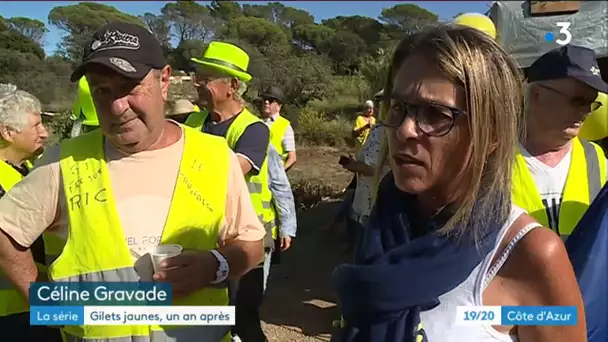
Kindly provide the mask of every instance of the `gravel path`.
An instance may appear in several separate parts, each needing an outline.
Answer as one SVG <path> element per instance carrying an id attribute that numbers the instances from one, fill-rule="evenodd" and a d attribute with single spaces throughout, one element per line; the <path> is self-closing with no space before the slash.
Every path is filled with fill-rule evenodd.
<path id="1" fill-rule="evenodd" d="M 278 342 L 299 341 L 330 341 L 331 321 L 339 318 L 340 314 L 336 305 L 336 299 L 329 282 L 331 273 L 334 267 L 347 259 L 347 255 L 342 252 L 344 246 L 340 242 L 336 234 L 323 229 L 331 218 L 337 207 L 338 203 L 333 203 L 324 203 L 298 216 L 299 225 L 297 238 L 294 242 L 291 249 L 281 255 L 281 264 L 274 266 L 271 272 L 267 295 L 261 311 L 264 330 L 269 340 Z"/>

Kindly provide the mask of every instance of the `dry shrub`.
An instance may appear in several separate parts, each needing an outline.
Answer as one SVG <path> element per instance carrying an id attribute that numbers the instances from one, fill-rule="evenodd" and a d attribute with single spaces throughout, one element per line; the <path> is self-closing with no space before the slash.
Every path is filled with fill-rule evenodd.
<path id="1" fill-rule="evenodd" d="M 348 136 L 350 125 L 347 121 L 340 118 L 328 120 L 324 113 L 307 106 L 302 108 L 298 116 L 298 124 L 296 130 L 298 140 L 302 143 L 312 145 L 320 145 L 336 147 L 340 147 L 345 145 L 345 140 Z"/>

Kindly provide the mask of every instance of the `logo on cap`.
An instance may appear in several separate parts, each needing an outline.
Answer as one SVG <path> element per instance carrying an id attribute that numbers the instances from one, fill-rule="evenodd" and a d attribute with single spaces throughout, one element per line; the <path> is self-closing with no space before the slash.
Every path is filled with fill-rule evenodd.
<path id="1" fill-rule="evenodd" d="M 140 45 L 139 39 L 137 36 L 127 33 L 123 33 L 116 29 L 112 29 L 105 32 L 102 38 L 93 42 L 90 49 L 94 52 L 97 52 L 109 49 L 128 49 L 135 50 L 139 49 Z"/>
<path id="2" fill-rule="evenodd" d="M 124 59 L 116 57 L 111 57 L 110 59 L 109 57 L 109 62 L 113 65 L 126 72 L 138 72 L 135 68 L 131 63 Z"/>
<path id="3" fill-rule="evenodd" d="M 591 73 L 595 76 L 598 76 L 599 78 L 600 74 L 600 69 L 595 66 L 594 66 L 590 69 Z"/>

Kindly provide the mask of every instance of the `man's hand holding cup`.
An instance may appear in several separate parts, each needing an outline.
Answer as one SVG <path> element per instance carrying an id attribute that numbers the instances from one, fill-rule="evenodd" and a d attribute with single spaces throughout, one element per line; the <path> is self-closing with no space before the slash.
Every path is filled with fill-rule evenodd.
<path id="1" fill-rule="evenodd" d="M 155 272 L 153 279 L 157 281 L 170 282 L 172 286 L 173 297 L 183 297 L 201 289 L 207 286 L 216 279 L 216 271 L 218 267 L 218 261 L 210 252 L 204 251 L 181 251 L 181 246 L 177 245 L 164 245 L 158 247 L 169 246 L 178 246 L 180 249 L 179 253 L 174 253 L 170 255 L 159 253 L 151 253 Z M 157 249 L 156 251 L 164 252 L 164 250 Z"/>

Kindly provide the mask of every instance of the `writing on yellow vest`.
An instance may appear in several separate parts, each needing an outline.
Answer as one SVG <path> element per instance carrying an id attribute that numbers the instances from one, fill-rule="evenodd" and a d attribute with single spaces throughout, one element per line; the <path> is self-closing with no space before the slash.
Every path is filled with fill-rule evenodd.
<path id="1" fill-rule="evenodd" d="M 562 201 L 560 206 L 557 232 L 564 238 L 570 235 L 595 197 L 606 182 L 606 159 L 602 150 L 598 145 L 575 137 L 572 142 L 572 158 L 563 193 Z M 549 228 L 549 217 L 536 186 L 532 175 L 520 151 L 518 150 L 513 171 L 512 192 L 512 201 L 518 206 L 524 209 L 541 224 Z"/>
<path id="2" fill-rule="evenodd" d="M 270 142 L 281 157 L 284 164 L 288 157 L 288 152 L 284 150 L 283 143 L 282 145 L 282 140 L 290 124 L 289 120 L 288 120 L 278 114 L 274 122 L 270 127 L 271 137 Z"/>
<path id="3" fill-rule="evenodd" d="M 63 141 L 60 146 L 60 165 L 69 216 L 69 234 L 62 252 L 49 267 L 49 278 L 55 282 L 106 282 L 111 281 L 136 282 L 140 280 L 134 266 L 135 261 L 129 251 L 119 219 L 103 150 L 103 138 L 99 129 L 75 138 Z M 216 248 L 219 235 L 224 224 L 227 187 L 231 153 L 224 139 L 206 134 L 184 127 L 185 145 L 167 219 L 161 238 L 161 244 L 180 244 L 186 249 L 203 251 Z M 114 325 L 110 326 L 65 326 L 62 331 L 70 338 L 85 339 L 105 339 L 135 340 L 139 337 L 143 340 L 162 341 L 176 339 L 190 341 L 230 341 L 229 327 L 217 326 L 136 326 Z M 173 300 L 173 305 L 198 306 L 214 305 L 221 306 L 228 305 L 228 292 L 226 286 L 202 289 L 186 297 Z"/>
<path id="4" fill-rule="evenodd" d="M 245 176 L 246 181 L 255 211 L 267 232 L 265 240 L 265 246 L 271 248 L 275 247 L 273 240 L 277 239 L 276 216 L 275 209 L 272 203 L 272 196 L 268 184 L 268 172 L 267 159 L 265 159 L 257 175 L 250 173 Z M 257 122 L 263 123 L 259 118 L 251 113 L 245 108 L 236 118 L 227 131 L 225 138 L 230 148 L 234 149 L 240 137 L 244 132 L 248 126 Z M 208 111 L 191 113 L 184 124 L 195 129 L 201 130 L 208 116 Z"/>

